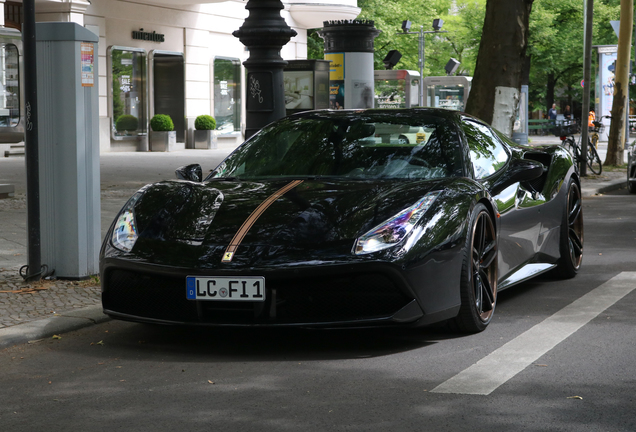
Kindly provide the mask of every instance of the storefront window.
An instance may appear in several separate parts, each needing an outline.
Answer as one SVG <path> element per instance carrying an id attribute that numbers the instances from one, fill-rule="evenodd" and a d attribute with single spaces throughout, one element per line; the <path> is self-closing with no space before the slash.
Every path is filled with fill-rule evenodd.
<path id="1" fill-rule="evenodd" d="M 146 98 L 146 51 L 129 48 L 111 47 L 112 102 L 112 131 L 114 137 L 138 136 L 146 133 L 146 107 L 144 102 Z"/>
<path id="2" fill-rule="evenodd" d="M 0 127 L 15 127 L 19 124 L 20 114 L 19 70 L 18 67 L 18 50 L 15 44 L 0 44 Z"/>
<path id="3" fill-rule="evenodd" d="M 217 128 L 221 134 L 240 131 L 241 109 L 240 66 L 240 59 L 218 58 L 214 58 L 214 116 L 217 123 Z"/>

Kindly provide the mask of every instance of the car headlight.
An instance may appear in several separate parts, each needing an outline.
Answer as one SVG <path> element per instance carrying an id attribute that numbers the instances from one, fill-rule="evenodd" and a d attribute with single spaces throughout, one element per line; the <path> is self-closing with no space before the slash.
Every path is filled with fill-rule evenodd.
<path id="1" fill-rule="evenodd" d="M 135 204 L 143 193 L 137 192 L 128 201 L 121 211 L 116 220 L 111 238 L 111 242 L 114 247 L 125 252 L 130 252 L 138 238 L 138 234 L 137 229 L 134 211 Z"/>
<path id="2" fill-rule="evenodd" d="M 386 249 L 394 246 L 401 242 L 414 228 L 423 215 L 432 204 L 440 193 L 439 191 L 429 193 L 413 205 L 402 211 L 371 230 L 357 239 L 354 248 L 354 254 L 359 255 L 366 254 Z"/>

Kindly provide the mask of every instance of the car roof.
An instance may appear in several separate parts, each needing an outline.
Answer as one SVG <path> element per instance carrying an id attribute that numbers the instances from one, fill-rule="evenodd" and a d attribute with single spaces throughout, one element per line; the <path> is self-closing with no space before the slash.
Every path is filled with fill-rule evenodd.
<path id="1" fill-rule="evenodd" d="M 441 108 L 418 107 L 416 108 L 387 109 L 380 108 L 364 109 L 354 109 L 334 110 L 330 109 L 307 111 L 295 114 L 289 117 L 301 117 L 305 118 L 320 117 L 340 118 L 345 117 L 353 117 L 361 115 L 368 115 L 381 114 L 379 115 L 393 114 L 397 116 L 414 115 L 426 115 L 438 117 L 456 121 L 460 120 L 465 114 L 458 111 Z"/>

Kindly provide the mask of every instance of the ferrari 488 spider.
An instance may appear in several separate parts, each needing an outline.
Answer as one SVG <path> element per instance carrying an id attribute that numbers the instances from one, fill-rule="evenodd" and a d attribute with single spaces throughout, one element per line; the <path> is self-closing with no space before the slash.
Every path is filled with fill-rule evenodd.
<path id="1" fill-rule="evenodd" d="M 402 110 L 313 111 L 286 117 L 266 127 L 243 143 L 204 179 L 199 164 L 188 165 L 177 170 L 178 179 L 145 186 L 130 199 L 117 216 L 104 241 L 100 261 L 104 313 L 119 319 L 166 324 L 257 326 L 418 326 L 448 320 L 465 332 L 483 331 L 492 319 L 499 291 L 550 270 L 562 277 L 574 277 L 581 264 L 583 249 L 583 222 L 580 183 L 568 152 L 560 146 L 532 147 L 517 145 L 479 120 L 456 111 L 423 108 Z"/>

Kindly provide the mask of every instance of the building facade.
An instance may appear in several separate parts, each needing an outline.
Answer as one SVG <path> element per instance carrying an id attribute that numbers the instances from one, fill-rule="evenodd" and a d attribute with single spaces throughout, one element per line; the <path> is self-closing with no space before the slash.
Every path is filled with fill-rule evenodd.
<path id="1" fill-rule="evenodd" d="M 116 0 L 36 0 L 36 21 L 76 22 L 100 36 L 97 56 L 99 97 L 100 151 L 148 151 L 149 122 L 154 114 L 169 114 L 173 120 L 177 134 L 178 148 L 193 148 L 194 119 L 199 115 L 208 114 L 217 119 L 218 141 L 237 144 L 243 141 L 245 126 L 245 69 L 242 64 L 250 54 L 232 32 L 240 28 L 248 14 L 245 0 L 214 1 L 208 0 L 138 0 L 134 1 Z M 307 29 L 321 27 L 324 20 L 354 19 L 360 11 L 355 0 L 284 0 L 281 15 L 298 34 L 280 50 L 285 60 L 303 59 L 307 58 Z M 13 93 L 13 98 L 4 97 L 4 107 L 0 106 L 0 122 L 3 112 L 12 113 L 0 126 L 5 132 L 2 142 L 7 143 L 10 129 L 20 132 L 21 119 L 11 118 L 24 111 L 23 107 L 16 108 L 21 98 L 14 95 L 22 86 L 14 80 L 16 68 L 20 68 L 21 46 L 4 40 L 2 44 L 2 82 L 5 86 L 5 94 Z M 0 0 L 4 5 L 0 24 L 4 33 L 14 34 L 22 28 L 22 2 Z"/>

